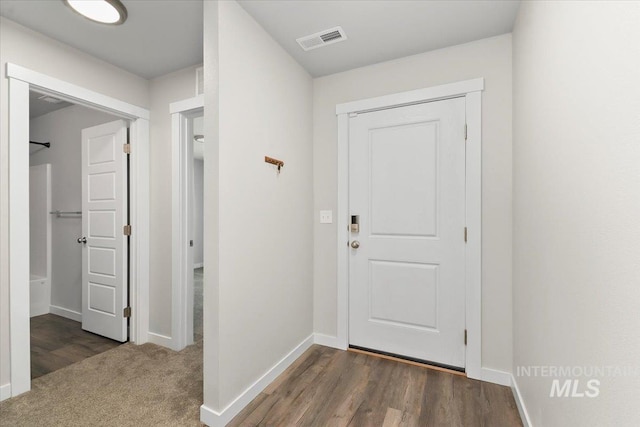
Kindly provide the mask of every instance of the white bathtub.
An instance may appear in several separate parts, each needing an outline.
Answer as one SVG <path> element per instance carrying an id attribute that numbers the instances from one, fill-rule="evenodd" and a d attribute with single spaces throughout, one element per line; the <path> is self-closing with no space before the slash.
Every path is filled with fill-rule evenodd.
<path id="1" fill-rule="evenodd" d="M 29 195 L 30 199 L 30 266 L 31 270 L 30 285 L 30 317 L 50 313 L 51 284 L 51 189 L 51 164 L 43 164 L 30 167 Z"/>
<path id="2" fill-rule="evenodd" d="M 35 275 L 31 275 L 30 286 L 30 317 L 38 316 L 40 315 L 49 313 L 50 307 L 51 290 L 50 281 L 48 278 L 42 277 Z"/>

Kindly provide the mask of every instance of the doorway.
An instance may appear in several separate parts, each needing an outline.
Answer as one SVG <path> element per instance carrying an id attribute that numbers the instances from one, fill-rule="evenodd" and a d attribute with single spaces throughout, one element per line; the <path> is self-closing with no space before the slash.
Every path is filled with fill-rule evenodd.
<path id="1" fill-rule="evenodd" d="M 173 103 L 169 106 L 172 117 L 172 197 L 173 201 L 172 216 L 172 330 L 171 347 L 178 351 L 202 338 L 202 318 L 204 269 L 203 236 L 204 221 L 203 216 L 203 204 L 206 185 L 204 178 L 204 157 L 206 153 L 206 137 L 203 133 L 204 96 L 200 95 L 196 97 Z"/>
<path id="2" fill-rule="evenodd" d="M 149 179 L 148 175 L 149 111 L 23 67 L 10 63 L 6 65 L 9 84 L 9 221 L 11 225 L 9 232 L 9 250 L 11 255 L 9 261 L 10 311 L 11 395 L 15 396 L 30 390 L 30 286 L 30 239 L 24 237 L 29 235 L 30 228 L 29 173 L 29 91 L 34 92 L 116 116 L 130 122 L 131 147 L 130 166 L 131 202 L 129 206 L 130 222 L 133 232 L 130 238 L 131 253 L 129 274 L 131 287 L 129 295 L 131 307 L 130 330 L 131 340 L 136 343 L 147 342 L 148 324 L 148 231 L 149 204 L 148 193 Z"/>
<path id="3" fill-rule="evenodd" d="M 481 378 L 481 99 L 484 82 L 481 78 L 336 105 L 338 140 L 338 309 L 336 347 L 344 349 L 355 346 L 438 363 L 463 369 L 470 378 Z M 459 144 L 458 151 L 445 150 L 438 146 L 446 133 Z M 432 248 L 446 240 L 448 268 Z M 445 111 L 434 113 L 441 105 L 453 111 L 451 126 L 442 126 Z M 451 289 L 442 289 L 444 279 L 458 283 Z M 441 176 L 444 167 L 456 170 L 449 176 Z M 440 209 L 446 205 L 453 211 L 447 213 Z M 454 190 L 454 198 L 442 190 Z M 442 334 L 440 328 L 452 331 Z M 445 342 L 437 342 L 445 334 Z M 444 238 L 444 234 L 458 237 Z"/>
<path id="4" fill-rule="evenodd" d="M 126 320 L 122 318 L 122 307 L 128 295 L 125 266 L 129 251 L 124 240 L 113 228 L 126 217 L 126 161 L 110 144 L 121 142 L 127 130 L 125 122 L 112 115 L 31 91 L 29 95 L 30 233 L 30 333 L 31 379 L 38 377 L 115 347 L 127 339 Z M 90 251 L 93 263 L 89 265 Z M 113 188 L 118 181 L 120 188 Z"/>
<path id="5" fill-rule="evenodd" d="M 349 148 L 351 236 L 349 292 L 349 345 L 359 347 L 464 370 L 465 357 L 464 329 L 465 183 L 464 98 L 449 99 L 359 114 L 349 119 Z"/>
<path id="6" fill-rule="evenodd" d="M 205 139 L 203 122 L 204 118 L 203 113 L 190 119 L 193 132 L 193 136 L 190 140 L 193 155 L 192 164 L 191 207 L 191 224 L 189 228 L 193 244 L 192 248 L 193 254 L 193 297 L 189 296 L 193 314 L 192 318 L 193 342 L 197 342 L 203 339 L 203 297 L 204 265 L 204 244 L 203 240 L 204 232 L 204 192 L 205 187 L 204 172 L 204 147 Z"/>

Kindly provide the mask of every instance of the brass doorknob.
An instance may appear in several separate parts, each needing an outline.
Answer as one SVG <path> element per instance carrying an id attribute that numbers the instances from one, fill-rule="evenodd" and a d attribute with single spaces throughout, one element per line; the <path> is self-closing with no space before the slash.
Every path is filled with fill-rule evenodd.
<path id="1" fill-rule="evenodd" d="M 359 248 L 360 244 L 359 241 L 355 240 L 351 242 L 351 247 L 355 249 Z"/>

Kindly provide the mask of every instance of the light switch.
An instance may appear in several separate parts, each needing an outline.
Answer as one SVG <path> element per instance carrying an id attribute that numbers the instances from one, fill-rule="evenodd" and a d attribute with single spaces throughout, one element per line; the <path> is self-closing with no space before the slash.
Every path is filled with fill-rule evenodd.
<path id="1" fill-rule="evenodd" d="M 332 211 L 330 210 L 321 210 L 320 213 L 320 223 L 325 224 L 331 224 L 332 222 Z"/>

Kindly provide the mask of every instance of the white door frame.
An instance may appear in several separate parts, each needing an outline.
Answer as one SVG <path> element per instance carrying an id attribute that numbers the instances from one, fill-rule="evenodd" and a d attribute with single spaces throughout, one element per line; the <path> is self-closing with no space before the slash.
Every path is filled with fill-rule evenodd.
<path id="1" fill-rule="evenodd" d="M 149 143 L 149 111 L 107 96 L 14 64 L 7 63 L 7 76 L 9 83 L 9 281 L 11 396 L 16 396 L 30 390 L 30 334 L 29 301 L 30 261 L 29 234 L 29 91 L 31 90 L 90 108 L 102 111 L 131 121 L 130 129 L 132 148 L 130 160 L 130 208 L 132 231 L 130 246 L 130 302 L 132 309 L 130 324 L 130 340 L 137 344 L 146 343 L 148 338 L 149 304 Z"/>
<path id="2" fill-rule="evenodd" d="M 465 108 L 467 128 L 466 157 L 466 223 L 468 231 L 465 259 L 466 282 L 465 287 L 466 296 L 465 311 L 468 336 L 466 354 L 466 373 L 469 378 L 481 379 L 481 175 L 481 93 L 484 88 L 484 79 L 480 78 L 341 104 L 335 106 L 338 123 L 338 196 L 337 219 L 338 240 L 337 279 L 337 329 L 336 346 L 345 350 L 349 347 L 348 326 L 349 271 L 348 230 L 349 208 L 349 115 L 457 97 L 465 97 Z"/>
<path id="3" fill-rule="evenodd" d="M 192 130 L 189 126 L 189 119 L 199 115 L 204 111 L 204 94 L 199 96 L 170 104 L 170 112 L 172 119 L 172 287 L 172 336 L 170 340 L 170 347 L 177 351 L 193 343 L 193 265 L 188 262 L 189 225 L 191 212 L 189 212 L 190 182 L 189 178 L 193 172 L 193 159 L 189 149 L 189 140 Z"/>

